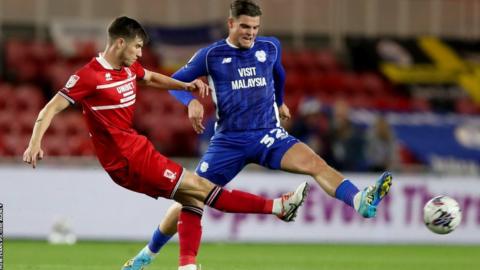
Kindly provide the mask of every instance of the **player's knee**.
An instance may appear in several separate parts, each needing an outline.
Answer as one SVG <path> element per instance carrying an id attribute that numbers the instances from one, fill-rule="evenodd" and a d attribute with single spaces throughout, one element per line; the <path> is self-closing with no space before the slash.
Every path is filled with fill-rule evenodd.
<path id="1" fill-rule="evenodd" d="M 180 189 L 185 190 L 187 190 L 197 194 L 200 193 L 205 193 L 206 196 L 214 186 L 214 184 L 213 184 L 206 179 L 199 176 L 190 172 L 186 172 L 181 184 L 180 185 Z"/>
<path id="2" fill-rule="evenodd" d="M 174 203 L 174 204 L 170 206 L 170 207 L 167 211 L 165 215 L 165 216 L 164 220 L 173 219 L 175 219 L 175 222 L 181 210 L 182 206 L 182 204 L 178 203 Z M 176 225 L 176 222 L 175 223 Z"/>
<path id="3" fill-rule="evenodd" d="M 211 190 L 215 187 L 215 185 L 206 179 L 197 175 L 193 174 L 192 175 L 191 182 L 194 186 L 195 189 L 200 193 L 204 195 L 205 198 Z"/>
<path id="4" fill-rule="evenodd" d="M 194 204 L 184 201 L 187 200 L 189 201 L 194 200 L 198 201 L 202 203 L 214 187 L 214 185 L 206 179 L 194 174 L 190 172 L 186 172 L 182 181 L 174 197 L 176 201 L 184 205 L 192 205 Z"/>
<path id="5" fill-rule="evenodd" d="M 204 209 L 204 202 L 202 200 L 194 199 L 196 200 L 192 200 L 189 204 L 185 204 L 181 206 L 183 207 L 184 206 L 193 206 Z"/>
<path id="6" fill-rule="evenodd" d="M 184 206 L 194 206 L 199 208 L 203 208 L 204 206 L 204 204 L 202 200 L 197 198 L 196 196 L 186 195 L 182 195 L 184 196 L 177 196 L 175 200 L 179 203 L 181 204 L 180 208 Z"/>

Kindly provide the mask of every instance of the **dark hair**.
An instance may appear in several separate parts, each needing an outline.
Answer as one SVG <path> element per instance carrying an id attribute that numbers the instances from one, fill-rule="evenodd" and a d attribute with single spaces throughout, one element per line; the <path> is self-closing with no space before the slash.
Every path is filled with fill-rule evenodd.
<path id="1" fill-rule="evenodd" d="M 112 22 L 108 28 L 108 35 L 111 41 L 112 41 L 118 38 L 122 38 L 131 40 L 137 37 L 141 38 L 146 44 L 149 38 L 145 30 L 140 23 L 133 19 L 125 16 L 121 16 L 123 17 L 118 17 Z"/>
<path id="2" fill-rule="evenodd" d="M 252 17 L 256 17 L 262 15 L 262 12 L 260 6 L 253 1 L 251 0 L 236 0 L 231 3 L 230 8 L 230 16 L 234 18 L 238 18 L 239 16 L 244 15 Z"/>

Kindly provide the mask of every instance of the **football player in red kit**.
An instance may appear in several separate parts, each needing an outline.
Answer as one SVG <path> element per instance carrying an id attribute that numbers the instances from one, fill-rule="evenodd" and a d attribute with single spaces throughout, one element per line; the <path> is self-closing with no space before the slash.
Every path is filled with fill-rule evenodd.
<path id="1" fill-rule="evenodd" d="M 302 183 L 295 191 L 273 200 L 236 190 L 229 191 L 215 185 L 205 179 L 195 175 L 156 151 L 151 142 L 145 137 L 138 134 L 132 127 L 132 122 L 137 92 L 137 81 L 162 89 L 176 89 L 190 91 L 198 91 L 202 96 L 208 94 L 208 87 L 200 79 L 189 82 L 182 82 L 143 68 L 137 60 L 142 56 L 142 48 L 148 37 L 142 26 L 136 21 L 127 17 L 118 17 L 108 27 L 108 42 L 105 50 L 70 77 L 64 88 L 59 91 L 40 112 L 34 126 L 32 136 L 23 156 L 23 160 L 35 167 L 44 154 L 41 148 L 41 141 L 54 116 L 72 104 L 81 104 L 96 153 L 101 164 L 113 180 L 119 185 L 133 191 L 145 194 L 154 198 L 162 197 L 172 199 L 183 205 L 178 224 L 180 247 L 179 269 L 196 269 L 196 258 L 201 236 L 201 227 L 200 223 L 204 204 L 226 212 L 274 214 L 285 221 L 292 221 L 308 190 L 308 184 Z"/>

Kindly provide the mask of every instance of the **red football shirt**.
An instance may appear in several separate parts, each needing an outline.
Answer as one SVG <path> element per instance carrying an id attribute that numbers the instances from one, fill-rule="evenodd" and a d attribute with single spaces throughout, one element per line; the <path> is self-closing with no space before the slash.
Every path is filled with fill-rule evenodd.
<path id="1" fill-rule="evenodd" d="M 145 76 L 145 69 L 136 61 L 132 66 L 114 70 L 109 63 L 100 55 L 99 55 L 71 76 L 65 87 L 58 92 L 71 103 L 81 103 L 83 111 L 99 161 L 106 170 L 111 171 L 126 166 L 129 159 L 136 153 L 135 149 L 139 149 L 147 143 L 147 139 L 136 132 L 132 127 L 133 116 L 137 91 L 137 81 Z"/>

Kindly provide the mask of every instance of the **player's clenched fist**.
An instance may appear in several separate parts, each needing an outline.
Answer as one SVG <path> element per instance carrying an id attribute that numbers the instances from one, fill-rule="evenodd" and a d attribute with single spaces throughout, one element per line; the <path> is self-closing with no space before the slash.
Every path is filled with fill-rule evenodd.
<path id="1" fill-rule="evenodd" d="M 23 161 L 29 164 L 32 164 L 32 167 L 35 168 L 37 163 L 37 160 L 39 160 L 43 159 L 43 154 L 44 156 L 43 150 L 39 147 L 41 146 L 29 146 L 25 151 L 23 155 Z"/>
<path id="2" fill-rule="evenodd" d="M 209 95 L 209 86 L 199 79 L 196 79 L 189 83 L 186 83 L 186 90 L 191 91 L 198 91 L 200 95 L 202 98 Z"/>

